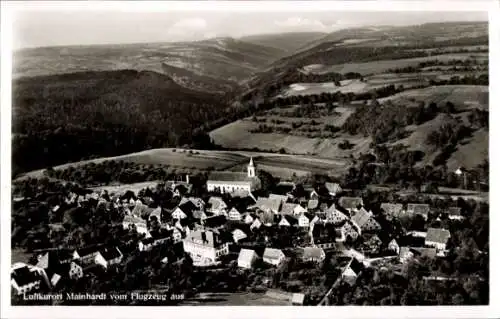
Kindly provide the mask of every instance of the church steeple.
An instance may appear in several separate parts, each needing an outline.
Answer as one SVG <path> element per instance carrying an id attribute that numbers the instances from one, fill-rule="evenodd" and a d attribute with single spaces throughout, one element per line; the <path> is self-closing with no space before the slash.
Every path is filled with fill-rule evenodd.
<path id="1" fill-rule="evenodd" d="M 248 177 L 255 177 L 255 168 L 253 160 L 253 156 L 252 158 L 251 156 L 250 161 L 247 167 L 247 171 Z"/>

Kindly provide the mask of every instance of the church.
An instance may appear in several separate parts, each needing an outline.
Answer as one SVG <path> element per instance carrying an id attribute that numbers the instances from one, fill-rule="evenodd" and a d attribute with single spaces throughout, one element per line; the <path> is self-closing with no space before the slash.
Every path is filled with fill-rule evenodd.
<path id="1" fill-rule="evenodd" d="M 239 172 L 213 172 L 208 176 L 207 185 L 207 190 L 210 192 L 227 193 L 231 193 L 235 191 L 246 191 L 250 192 L 259 189 L 261 185 L 260 179 L 256 175 L 256 167 L 254 164 L 252 156 L 248 165 L 247 166 L 247 173 Z"/>

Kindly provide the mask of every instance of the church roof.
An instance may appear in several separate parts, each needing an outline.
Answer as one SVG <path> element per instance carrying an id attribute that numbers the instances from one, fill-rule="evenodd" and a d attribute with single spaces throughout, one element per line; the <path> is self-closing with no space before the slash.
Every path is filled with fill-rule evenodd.
<path id="1" fill-rule="evenodd" d="M 211 172 L 208 177 L 208 181 L 219 181 L 235 183 L 241 182 L 242 183 L 249 183 L 254 182 L 258 179 L 254 177 L 248 177 L 247 173 L 239 172 Z"/>

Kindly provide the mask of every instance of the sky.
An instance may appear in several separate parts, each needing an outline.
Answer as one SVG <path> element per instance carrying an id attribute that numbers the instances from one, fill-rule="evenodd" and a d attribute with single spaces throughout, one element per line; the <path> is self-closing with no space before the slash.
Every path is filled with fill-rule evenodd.
<path id="1" fill-rule="evenodd" d="M 166 12 L 141 12 L 63 11 L 50 10 L 38 11 L 24 11 L 15 13 L 14 22 L 14 48 L 68 45 L 112 44 L 155 42 L 190 41 L 216 37 L 239 37 L 247 35 L 273 33 L 310 31 L 329 32 L 350 27 L 385 25 L 411 25 L 429 22 L 462 21 L 487 21 L 487 13 L 483 12 L 342 12 L 335 11 L 307 12 L 200 12 L 195 11 L 170 13 Z"/>

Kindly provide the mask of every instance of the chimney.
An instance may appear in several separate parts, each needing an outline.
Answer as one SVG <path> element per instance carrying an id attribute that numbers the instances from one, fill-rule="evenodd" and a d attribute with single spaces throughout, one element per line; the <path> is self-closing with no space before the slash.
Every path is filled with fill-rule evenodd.
<path id="1" fill-rule="evenodd" d="M 189 184 L 189 176 L 190 175 L 186 174 L 186 183 Z"/>

